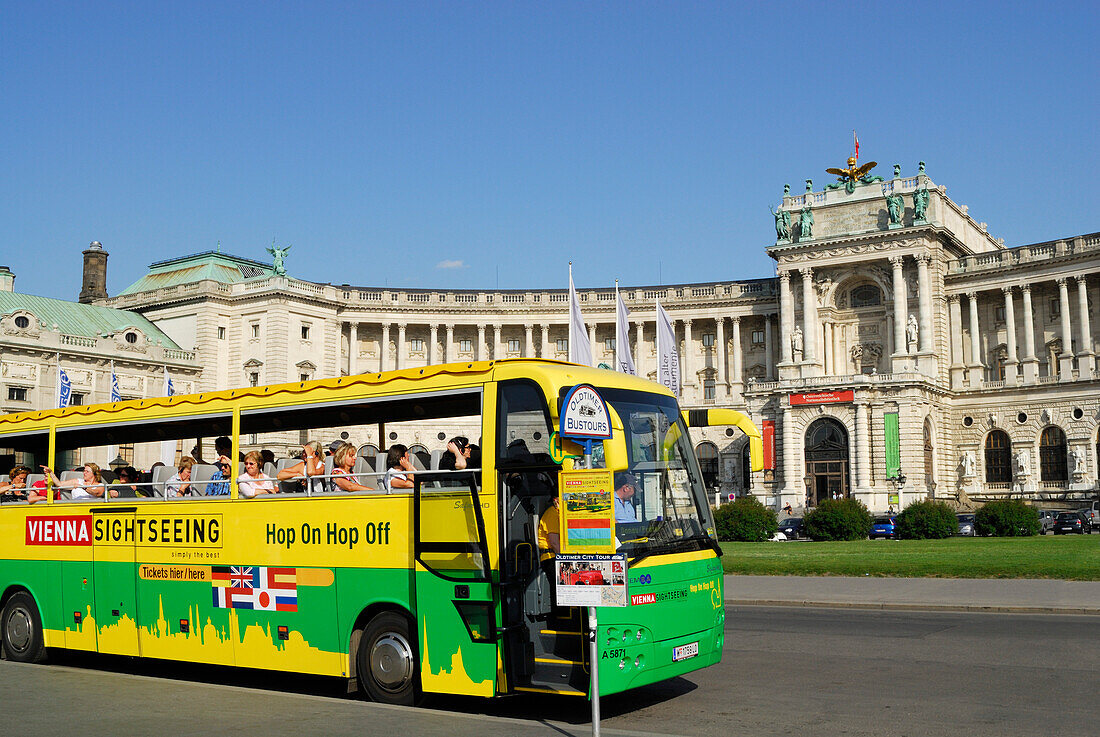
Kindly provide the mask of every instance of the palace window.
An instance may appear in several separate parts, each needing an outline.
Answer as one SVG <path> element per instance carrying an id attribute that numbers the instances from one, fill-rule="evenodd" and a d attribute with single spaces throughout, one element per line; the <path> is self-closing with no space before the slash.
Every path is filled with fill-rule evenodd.
<path id="1" fill-rule="evenodd" d="M 616 351 L 616 342 L 614 338 L 606 338 L 605 341 L 605 351 L 609 353 Z"/>
<path id="2" fill-rule="evenodd" d="M 567 353 L 569 349 L 568 342 L 568 338 L 561 338 L 556 341 L 557 351 L 563 353 Z"/>
<path id="3" fill-rule="evenodd" d="M 24 315 L 20 315 L 14 319 L 14 323 L 17 328 L 24 329 L 28 327 L 30 323 L 28 318 Z"/>
<path id="4" fill-rule="evenodd" d="M 260 327 L 259 323 L 251 323 L 251 335 L 253 339 L 260 339 Z"/>
<path id="5" fill-rule="evenodd" d="M 248 382 L 250 387 L 255 387 L 259 385 L 259 372 L 249 372 L 248 377 Z"/>
<path id="6" fill-rule="evenodd" d="M 850 293 L 850 297 L 851 307 L 856 308 L 880 305 L 882 302 L 882 294 L 878 287 L 870 284 L 866 284 L 853 288 Z"/>
<path id="7" fill-rule="evenodd" d="M 513 353 L 520 353 L 520 339 L 508 339 L 508 352 Z"/>
<path id="8" fill-rule="evenodd" d="M 84 406 L 87 395 L 83 393 L 72 392 L 70 396 L 70 406 Z"/>
<path id="9" fill-rule="evenodd" d="M 463 353 L 472 353 L 473 350 L 472 341 L 471 339 L 459 339 L 459 351 Z"/>
<path id="10" fill-rule="evenodd" d="M 985 445 L 985 482 L 990 483 L 1004 483 L 1011 482 L 1012 478 L 1010 460 L 1010 438 L 1003 430 L 993 430 L 987 437 Z"/>
<path id="11" fill-rule="evenodd" d="M 134 344 L 137 342 L 138 338 L 137 334 L 134 332 L 127 332 L 124 336 L 125 341 L 130 344 Z"/>
<path id="12" fill-rule="evenodd" d="M 1040 465 L 1041 481 L 1063 482 L 1068 480 L 1068 469 L 1066 439 L 1064 432 L 1057 426 L 1049 426 L 1043 430 L 1040 439 Z"/>
<path id="13" fill-rule="evenodd" d="M 704 382 L 704 401 L 708 403 L 713 403 L 716 398 L 716 387 L 714 379 L 706 379 Z"/>
<path id="14" fill-rule="evenodd" d="M 226 340 L 226 328 L 221 326 L 217 327 L 217 338 L 220 340 Z"/>
<path id="15" fill-rule="evenodd" d="M 752 330 L 751 333 L 751 344 L 754 346 L 763 346 L 765 342 L 765 330 Z"/>
<path id="16" fill-rule="evenodd" d="M 415 338 L 409 340 L 410 348 L 410 352 L 424 352 L 424 341 L 421 339 Z"/>
<path id="17" fill-rule="evenodd" d="M 310 340 L 310 325 L 304 323 L 301 327 L 301 340 Z"/>
<path id="18" fill-rule="evenodd" d="M 704 333 L 702 336 L 702 345 L 706 348 L 713 348 L 715 344 L 715 333 Z"/>
<path id="19" fill-rule="evenodd" d="M 8 387 L 8 401 L 28 401 L 27 393 L 27 389 L 23 387 Z"/>

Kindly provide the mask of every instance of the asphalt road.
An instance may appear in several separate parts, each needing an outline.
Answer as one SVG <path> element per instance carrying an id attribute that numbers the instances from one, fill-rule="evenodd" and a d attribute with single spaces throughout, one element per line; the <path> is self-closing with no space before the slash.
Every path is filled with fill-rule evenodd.
<path id="1" fill-rule="evenodd" d="M 1100 638 L 1095 638 L 1096 616 L 1029 615 L 943 612 L 898 612 L 801 608 L 730 607 L 723 663 L 691 676 L 603 699 L 604 734 L 763 735 L 978 735 L 1095 734 L 1095 703 L 1100 687 Z M 340 684 L 330 679 L 67 654 L 46 667 L 0 662 L 4 732 L 23 735 L 81 734 L 250 735 L 352 734 L 463 735 L 588 735 L 588 703 L 524 697 L 487 702 L 447 696 L 414 711 L 365 703 L 340 693 Z"/>

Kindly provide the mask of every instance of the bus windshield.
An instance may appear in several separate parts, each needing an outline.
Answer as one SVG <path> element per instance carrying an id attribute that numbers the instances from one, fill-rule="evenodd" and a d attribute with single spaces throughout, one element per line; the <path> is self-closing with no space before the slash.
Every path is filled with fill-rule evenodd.
<path id="1" fill-rule="evenodd" d="M 617 507 L 616 530 L 620 551 L 632 556 L 682 551 L 713 547 L 713 522 L 696 459 L 676 401 L 668 396 L 631 390 L 600 388 L 600 393 L 619 415 L 623 423 L 628 457 L 628 469 L 634 476 L 634 493 L 628 503 L 633 506 L 634 520 L 629 520 L 630 511 L 626 504 Z"/>

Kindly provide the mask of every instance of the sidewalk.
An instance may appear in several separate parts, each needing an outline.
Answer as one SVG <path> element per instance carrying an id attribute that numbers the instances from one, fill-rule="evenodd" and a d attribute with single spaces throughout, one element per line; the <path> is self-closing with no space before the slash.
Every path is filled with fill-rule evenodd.
<path id="1" fill-rule="evenodd" d="M 724 579 L 726 604 L 738 605 L 805 606 L 844 607 L 903 610 L 936 610 L 1027 613 L 1100 614 L 1100 582 L 1085 582 L 1039 579 L 967 579 L 835 577 L 742 576 L 728 575 Z"/>

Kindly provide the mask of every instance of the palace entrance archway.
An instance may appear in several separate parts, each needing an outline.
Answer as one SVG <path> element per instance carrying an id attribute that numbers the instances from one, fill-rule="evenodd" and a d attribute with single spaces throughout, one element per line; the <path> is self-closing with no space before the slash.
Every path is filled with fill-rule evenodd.
<path id="1" fill-rule="evenodd" d="M 816 506 L 821 500 L 831 498 L 844 498 L 848 496 L 849 460 L 848 433 L 844 426 L 834 418 L 824 417 L 813 421 L 806 432 L 805 441 L 806 474 L 808 481 L 808 502 Z"/>

